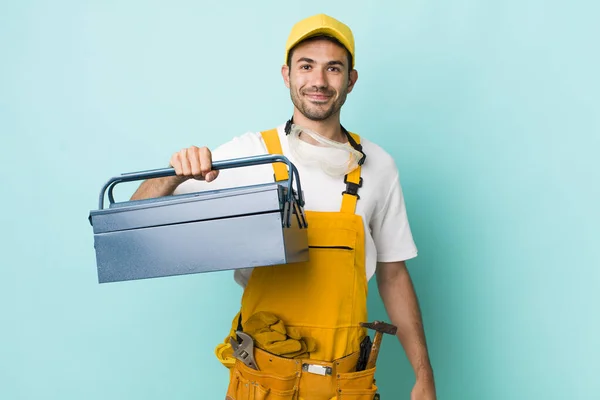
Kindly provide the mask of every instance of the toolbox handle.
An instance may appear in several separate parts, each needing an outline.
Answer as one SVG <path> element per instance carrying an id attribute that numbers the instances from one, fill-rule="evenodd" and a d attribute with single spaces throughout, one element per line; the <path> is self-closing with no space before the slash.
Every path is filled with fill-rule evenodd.
<path id="1" fill-rule="evenodd" d="M 212 170 L 219 170 L 273 163 L 276 162 L 282 162 L 286 164 L 290 173 L 288 179 L 288 202 L 293 203 L 295 200 L 302 208 L 304 204 L 298 170 L 284 155 L 262 155 L 212 162 Z M 176 175 L 175 168 L 164 168 L 158 169 L 128 173 L 124 173 L 118 176 L 112 178 L 102 187 L 99 198 L 99 209 L 104 209 L 104 199 L 106 191 L 108 190 L 108 196 L 110 204 L 114 203 L 113 189 L 118 183 L 157 178 L 172 176 Z M 292 187 L 295 176 L 297 191 L 297 199 L 294 199 Z"/>

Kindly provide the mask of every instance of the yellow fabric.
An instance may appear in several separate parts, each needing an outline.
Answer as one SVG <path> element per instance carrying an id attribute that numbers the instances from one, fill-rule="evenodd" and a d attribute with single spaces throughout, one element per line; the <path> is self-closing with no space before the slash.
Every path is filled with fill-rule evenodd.
<path id="1" fill-rule="evenodd" d="M 345 24 L 325 14 L 318 14 L 299 21 L 293 26 L 287 40 L 285 54 L 284 63 L 287 63 L 288 54 L 291 49 L 300 42 L 308 38 L 319 35 L 327 35 L 335 38 L 349 51 L 352 56 L 352 68 L 354 68 L 355 50 L 355 43 L 353 34 L 350 28 Z"/>
<path id="2" fill-rule="evenodd" d="M 276 367 L 273 360 L 276 356 L 266 351 L 270 361 L 258 365 L 259 371 L 251 370 L 237 360 L 231 366 L 231 350 L 227 349 L 228 338 L 217 347 L 219 360 L 230 369 L 231 378 L 227 397 L 236 400 L 256 399 L 279 400 L 285 399 L 328 400 L 337 398 L 335 394 L 342 390 L 346 399 L 372 399 L 376 389 L 373 379 L 374 370 L 354 372 L 350 369 L 333 376 L 323 376 L 301 371 L 302 363 L 308 362 L 321 365 L 338 365 L 338 361 L 357 354 L 367 330 L 358 324 L 368 320 L 366 302 L 368 288 L 365 267 L 365 238 L 362 218 L 355 214 L 356 196 L 340 194 L 341 212 L 323 212 L 307 211 L 309 255 L 309 262 L 255 268 L 243 293 L 241 311 L 243 330 L 254 329 L 261 342 L 274 342 L 301 338 L 307 345 L 306 352 L 301 348 L 294 354 L 292 345 L 285 349 L 287 358 L 298 369 L 288 376 Z M 348 175 L 348 181 L 358 183 L 360 178 L 360 167 Z M 273 149 L 272 139 L 279 141 L 278 136 L 263 135 L 268 148 Z M 239 314 L 234 317 L 230 334 L 234 338 L 238 323 Z M 254 354 L 262 354 L 260 348 L 266 345 L 261 344 Z M 353 134 L 354 139 L 358 142 L 360 138 Z"/>
<path id="3" fill-rule="evenodd" d="M 242 298 L 242 326 L 255 313 L 266 310 L 281 316 L 287 326 L 298 329 L 302 337 L 311 337 L 316 340 L 317 348 L 310 355 L 311 359 L 328 361 L 343 357 L 359 349 L 360 342 L 366 333 L 358 324 L 367 320 L 366 300 L 367 294 L 366 272 L 364 266 L 364 237 L 361 217 L 354 214 L 340 213 L 324 213 L 307 211 L 309 253 L 309 262 L 257 268 L 254 269 Z"/>
<path id="4" fill-rule="evenodd" d="M 342 201 L 341 212 L 354 214 L 355 212 L 358 199 L 355 195 L 347 194 L 347 193 L 343 195 Z M 360 166 L 348 174 L 347 178 L 347 182 L 358 184 L 360 183 L 361 173 L 361 168 Z M 360 142 L 360 137 L 353 133 L 349 133 L 358 145 Z"/>
<path id="5" fill-rule="evenodd" d="M 224 342 L 217 345 L 215 349 L 215 354 L 218 360 L 226 367 L 232 369 L 236 361 L 235 357 L 233 355 L 233 349 L 229 342 L 229 335 Z"/>
<path id="6" fill-rule="evenodd" d="M 280 141 L 278 137 L 277 129 L 272 129 L 272 130 L 261 132 L 261 133 L 269 154 L 283 154 Z M 289 177 L 287 167 L 284 163 L 279 162 L 273 163 L 273 167 L 275 175 L 275 181 L 283 181 L 288 180 Z"/>
<path id="7" fill-rule="evenodd" d="M 230 338 L 237 338 L 236 333 L 238 326 L 240 312 L 238 312 L 232 321 L 232 325 L 229 334 L 222 343 L 218 344 L 215 349 L 215 354 L 218 360 L 225 366 L 230 369 L 234 366 L 236 360 L 233 355 L 233 349 L 230 343 Z"/>

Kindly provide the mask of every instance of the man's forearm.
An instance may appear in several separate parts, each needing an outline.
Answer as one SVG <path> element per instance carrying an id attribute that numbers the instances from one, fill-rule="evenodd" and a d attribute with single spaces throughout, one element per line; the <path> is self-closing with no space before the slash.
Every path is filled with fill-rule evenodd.
<path id="1" fill-rule="evenodd" d="M 391 323 L 398 327 L 397 335 L 418 378 L 433 379 L 433 373 L 427 349 L 421 314 L 412 281 L 403 261 L 395 263 L 379 263 L 377 269 L 377 279 L 379 291 Z"/>
<path id="2" fill-rule="evenodd" d="M 180 184 L 187 179 L 177 176 L 170 176 L 170 177 L 150 179 L 143 182 L 132 196 L 130 200 L 137 200 L 160 197 L 171 195 L 177 187 Z"/>

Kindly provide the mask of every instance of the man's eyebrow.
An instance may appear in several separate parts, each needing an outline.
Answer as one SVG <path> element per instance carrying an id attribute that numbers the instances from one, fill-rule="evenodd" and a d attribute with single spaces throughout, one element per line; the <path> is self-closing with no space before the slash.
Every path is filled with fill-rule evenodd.
<path id="1" fill-rule="evenodd" d="M 315 60 L 311 59 L 307 57 L 302 57 L 296 61 L 299 63 L 304 62 L 311 64 L 315 64 L 316 63 Z M 338 65 L 344 67 L 345 65 L 343 61 L 339 60 L 332 60 L 327 63 L 328 66 Z"/>
<path id="2" fill-rule="evenodd" d="M 345 65 L 342 61 L 338 60 L 331 60 L 333 61 L 329 61 L 327 65 L 331 66 L 332 65 L 336 65 L 345 66 Z"/>

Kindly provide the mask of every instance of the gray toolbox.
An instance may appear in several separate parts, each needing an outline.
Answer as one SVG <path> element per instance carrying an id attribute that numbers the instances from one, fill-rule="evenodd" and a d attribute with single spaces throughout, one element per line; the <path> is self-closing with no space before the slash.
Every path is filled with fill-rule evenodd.
<path id="1" fill-rule="evenodd" d="M 217 190 L 213 190 L 135 201 L 115 202 L 113 192 L 114 186 L 120 183 L 175 175 L 174 169 L 169 168 L 123 174 L 112 178 L 101 189 L 98 210 L 90 211 L 89 220 L 93 228 L 98 277 L 99 283 L 123 281 L 301 262 L 308 260 L 307 225 L 303 209 L 304 203 L 297 169 L 286 157 L 279 155 L 265 155 L 222 161 L 213 163 L 213 169 L 218 170 L 278 162 L 286 163 L 289 173 L 288 181 L 284 181 Z M 108 208 L 104 208 L 104 200 L 107 192 L 109 203 Z"/>

